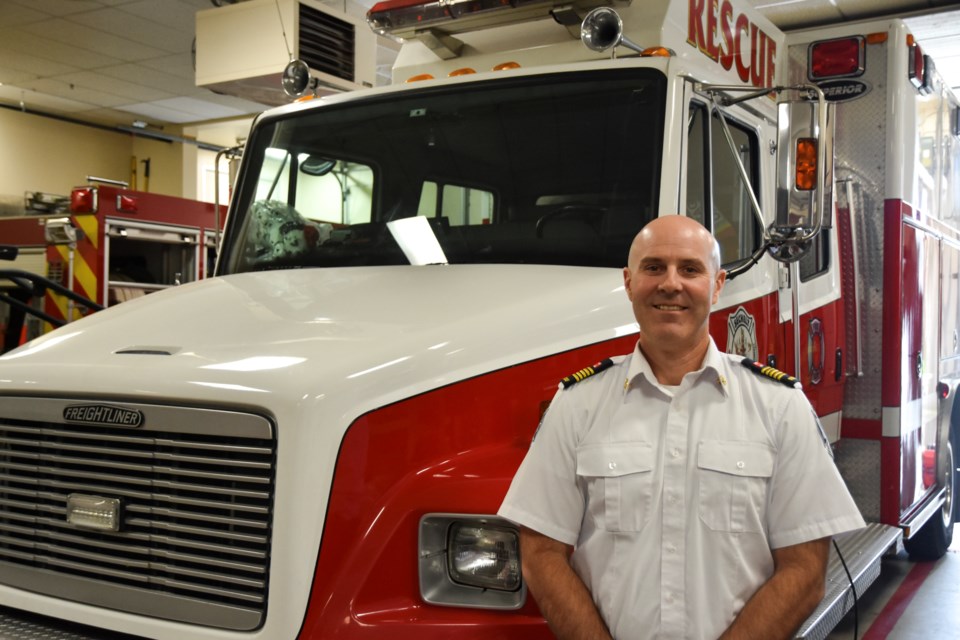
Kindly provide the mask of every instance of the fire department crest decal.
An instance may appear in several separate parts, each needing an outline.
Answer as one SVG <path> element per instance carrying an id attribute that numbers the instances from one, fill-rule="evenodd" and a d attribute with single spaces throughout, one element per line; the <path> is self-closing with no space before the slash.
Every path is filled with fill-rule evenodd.
<path id="1" fill-rule="evenodd" d="M 756 323 L 754 317 L 749 314 L 744 307 L 740 306 L 735 312 L 728 317 L 728 339 L 726 349 L 727 353 L 736 354 L 757 361 L 758 357 L 756 329 Z"/>

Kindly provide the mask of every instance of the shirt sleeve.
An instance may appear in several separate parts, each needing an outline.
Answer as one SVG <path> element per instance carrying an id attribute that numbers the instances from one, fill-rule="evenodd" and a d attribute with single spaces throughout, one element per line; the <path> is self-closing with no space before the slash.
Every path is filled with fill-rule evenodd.
<path id="1" fill-rule="evenodd" d="M 865 523 L 834 462 L 827 442 L 824 438 L 806 397 L 801 392 L 791 392 L 782 417 L 778 422 L 778 454 L 769 494 L 768 519 L 770 546 L 774 548 L 785 547 L 865 527 Z"/>
<path id="2" fill-rule="evenodd" d="M 570 391 L 559 390 L 547 411 L 526 455 L 517 472 L 498 512 L 500 516 L 566 544 L 575 545 L 578 539 L 584 510 L 584 498 L 577 483 L 576 464 L 577 422 L 585 417 L 576 408 L 575 394 Z"/>

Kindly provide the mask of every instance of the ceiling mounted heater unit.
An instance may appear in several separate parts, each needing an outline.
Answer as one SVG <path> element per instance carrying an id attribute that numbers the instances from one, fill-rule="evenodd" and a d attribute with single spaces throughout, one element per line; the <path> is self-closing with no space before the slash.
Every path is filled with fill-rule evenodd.
<path id="1" fill-rule="evenodd" d="M 291 102 L 281 89 L 281 74 L 292 56 L 303 60 L 318 81 L 317 95 L 322 95 L 374 86 L 376 73 L 376 36 L 365 22 L 313 0 L 252 0 L 201 11 L 196 13 L 196 85 L 213 91 L 273 106 Z"/>

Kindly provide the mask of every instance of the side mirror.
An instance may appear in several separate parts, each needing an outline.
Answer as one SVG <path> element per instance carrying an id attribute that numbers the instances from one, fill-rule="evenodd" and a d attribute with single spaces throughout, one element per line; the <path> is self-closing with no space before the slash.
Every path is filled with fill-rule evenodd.
<path id="1" fill-rule="evenodd" d="M 779 103 L 778 116 L 776 215 L 775 232 L 789 236 L 801 229 L 818 231 L 821 227 L 830 227 L 833 183 L 833 105 L 827 104 L 825 117 L 821 119 L 820 106 L 816 101 L 799 100 Z"/>
<path id="2" fill-rule="evenodd" d="M 12 261 L 16 259 L 18 255 L 19 249 L 17 246 L 7 245 L 0 245 L 0 260 L 5 260 Z"/>

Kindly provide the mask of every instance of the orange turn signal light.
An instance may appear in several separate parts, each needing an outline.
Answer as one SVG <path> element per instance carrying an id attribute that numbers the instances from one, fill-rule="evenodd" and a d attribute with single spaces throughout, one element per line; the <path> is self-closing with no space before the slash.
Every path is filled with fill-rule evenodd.
<path id="1" fill-rule="evenodd" d="M 454 77 L 466 75 L 475 74 L 476 72 L 474 69 L 467 67 L 463 68 L 459 68 L 452 71 L 448 74 L 448 77 Z"/>
<path id="2" fill-rule="evenodd" d="M 796 157 L 796 189 L 802 191 L 810 191 L 814 189 L 816 185 L 817 171 L 817 141 L 813 138 L 801 138 L 797 140 Z"/>
<path id="3" fill-rule="evenodd" d="M 507 61 L 509 62 L 500 63 L 493 67 L 493 71 L 500 71 L 520 68 L 522 66 L 518 63 L 513 61 Z"/>
<path id="4" fill-rule="evenodd" d="M 641 53 L 641 57 L 671 57 L 673 54 L 670 49 L 662 46 L 652 46 L 644 49 Z"/>
<path id="5" fill-rule="evenodd" d="M 428 73 L 425 73 L 412 76 L 405 81 L 407 83 L 430 80 L 434 79 L 434 76 Z"/>

